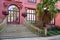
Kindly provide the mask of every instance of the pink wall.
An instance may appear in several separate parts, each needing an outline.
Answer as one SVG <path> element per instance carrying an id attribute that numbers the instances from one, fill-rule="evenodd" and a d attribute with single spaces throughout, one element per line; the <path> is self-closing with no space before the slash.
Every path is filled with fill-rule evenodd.
<path id="1" fill-rule="evenodd" d="M 5 17 L 2 15 L 3 6 L 3 2 L 4 1 L 0 0 L 0 18 L 1 18 Z"/>
<path id="2" fill-rule="evenodd" d="M 56 16 L 55 20 L 55 24 L 58 26 L 59 25 L 60 27 L 60 14 L 59 12 Z"/>
<path id="3" fill-rule="evenodd" d="M 58 2 L 56 4 L 58 9 L 60 9 L 60 1 L 56 1 Z"/>
<path id="4" fill-rule="evenodd" d="M 55 24 L 55 25 L 60 26 L 60 13 L 58 13 L 57 15 L 56 13 Z M 57 4 L 57 8 L 60 9 L 60 1 L 58 1 Z"/>

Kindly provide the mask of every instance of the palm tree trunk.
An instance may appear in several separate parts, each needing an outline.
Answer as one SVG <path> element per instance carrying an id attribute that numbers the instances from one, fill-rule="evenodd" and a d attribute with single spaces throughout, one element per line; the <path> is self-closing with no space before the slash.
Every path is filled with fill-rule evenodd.
<path id="1" fill-rule="evenodd" d="M 44 28 L 45 32 L 45 36 L 47 36 L 47 27 Z"/>

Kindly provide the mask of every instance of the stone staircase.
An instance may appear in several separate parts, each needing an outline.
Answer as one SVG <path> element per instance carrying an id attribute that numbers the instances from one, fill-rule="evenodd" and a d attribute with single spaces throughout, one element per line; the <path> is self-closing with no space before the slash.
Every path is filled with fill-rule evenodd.
<path id="1" fill-rule="evenodd" d="M 20 37 L 38 37 L 38 35 L 37 35 L 32 32 L 24 25 L 16 25 L 10 24 L 12 25 L 5 25 L 6 28 L 2 31 L 0 37 L 3 38 L 7 38 Z"/>

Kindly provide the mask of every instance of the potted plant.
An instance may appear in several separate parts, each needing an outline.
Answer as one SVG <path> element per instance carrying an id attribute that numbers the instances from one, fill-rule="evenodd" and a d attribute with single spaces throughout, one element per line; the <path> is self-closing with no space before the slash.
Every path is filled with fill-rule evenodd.
<path id="1" fill-rule="evenodd" d="M 25 18 L 27 15 L 26 11 L 25 13 L 22 13 L 22 16 Z"/>
<path id="2" fill-rule="evenodd" d="M 6 10 L 3 10 L 2 13 L 5 17 L 6 16 L 10 13 Z"/>

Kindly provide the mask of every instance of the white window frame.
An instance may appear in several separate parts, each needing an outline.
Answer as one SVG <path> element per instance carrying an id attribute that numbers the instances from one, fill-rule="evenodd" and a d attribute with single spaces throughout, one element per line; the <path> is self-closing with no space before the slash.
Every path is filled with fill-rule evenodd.
<path id="1" fill-rule="evenodd" d="M 31 9 L 27 9 L 27 20 L 30 21 L 36 21 L 36 17 L 35 10 Z"/>

